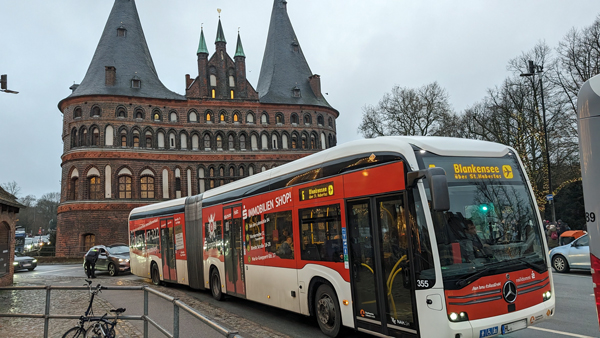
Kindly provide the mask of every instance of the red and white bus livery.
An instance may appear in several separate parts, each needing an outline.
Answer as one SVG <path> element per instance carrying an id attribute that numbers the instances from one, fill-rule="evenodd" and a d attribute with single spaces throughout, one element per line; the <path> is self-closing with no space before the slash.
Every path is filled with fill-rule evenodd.
<path id="1" fill-rule="evenodd" d="M 555 303 L 554 290 L 540 216 L 527 176 L 515 151 L 503 145 L 473 140 L 429 137 L 383 137 L 347 143 L 198 195 L 133 209 L 129 219 L 132 273 L 151 278 L 155 284 L 164 281 L 188 285 L 196 289 L 209 289 L 217 300 L 230 295 L 315 317 L 325 335 L 336 336 L 346 327 L 381 336 L 422 337 L 490 337 L 526 328 L 553 316 Z"/>

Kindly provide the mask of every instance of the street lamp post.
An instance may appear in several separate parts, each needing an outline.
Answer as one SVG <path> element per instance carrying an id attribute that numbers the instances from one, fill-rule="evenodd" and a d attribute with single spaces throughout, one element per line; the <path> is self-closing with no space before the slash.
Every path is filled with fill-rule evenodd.
<path id="1" fill-rule="evenodd" d="M 528 73 L 521 73 L 520 76 L 525 77 L 535 76 L 537 73 L 539 80 L 540 90 L 542 110 L 543 119 L 544 137 L 546 149 L 545 155 L 547 163 L 548 180 L 549 190 L 549 196 L 552 195 L 552 183 L 550 162 L 549 149 L 549 145 L 547 129 L 546 113 L 545 106 L 544 97 L 542 76 L 538 74 L 543 72 L 543 66 L 535 65 L 532 60 L 528 60 Z M 551 207 L 552 219 L 553 222 L 556 222 L 554 202 L 553 196 L 548 201 Z M 535 96 L 535 90 L 534 93 Z"/>

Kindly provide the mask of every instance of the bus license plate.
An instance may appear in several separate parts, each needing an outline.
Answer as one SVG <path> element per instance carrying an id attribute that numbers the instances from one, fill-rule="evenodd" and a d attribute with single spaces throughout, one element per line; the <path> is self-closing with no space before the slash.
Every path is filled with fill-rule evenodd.
<path id="1" fill-rule="evenodd" d="M 527 327 L 527 323 L 526 319 L 524 319 L 518 321 L 502 325 L 502 334 L 506 334 L 512 332 L 523 329 Z"/>

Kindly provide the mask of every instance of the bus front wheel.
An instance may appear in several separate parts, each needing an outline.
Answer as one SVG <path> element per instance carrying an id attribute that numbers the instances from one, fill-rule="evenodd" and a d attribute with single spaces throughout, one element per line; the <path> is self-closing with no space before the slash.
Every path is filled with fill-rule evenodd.
<path id="1" fill-rule="evenodd" d="M 330 337 L 335 337 L 339 334 L 341 327 L 341 313 L 337 296 L 332 288 L 326 284 L 322 284 L 317 290 L 315 300 L 315 312 L 319 326 L 323 333 Z"/>
<path id="2" fill-rule="evenodd" d="M 223 300 L 224 296 L 222 291 L 219 273 L 217 269 L 216 268 L 212 270 L 211 277 L 211 290 L 213 298 L 219 301 Z"/>

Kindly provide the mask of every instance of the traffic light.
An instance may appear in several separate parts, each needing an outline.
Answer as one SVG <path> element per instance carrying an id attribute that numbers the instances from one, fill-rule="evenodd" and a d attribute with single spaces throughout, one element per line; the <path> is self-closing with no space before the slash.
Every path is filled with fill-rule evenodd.
<path id="1" fill-rule="evenodd" d="M 8 75 L 4 74 L 0 76 L 0 89 L 4 89 L 3 90 L 7 89 L 7 76 Z"/>
<path id="2" fill-rule="evenodd" d="M 489 211 L 489 206 L 486 204 L 481 204 L 479 208 L 481 212 L 486 213 Z"/>

